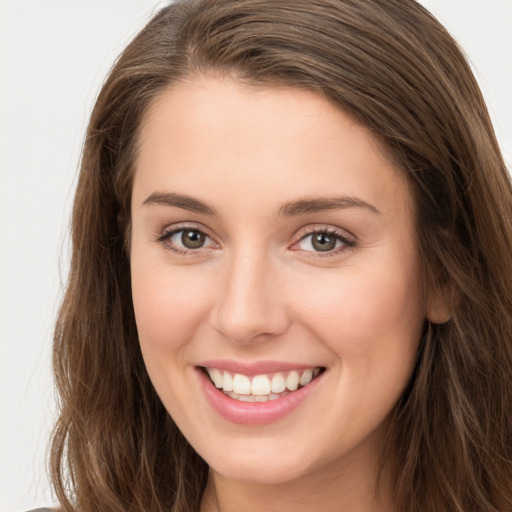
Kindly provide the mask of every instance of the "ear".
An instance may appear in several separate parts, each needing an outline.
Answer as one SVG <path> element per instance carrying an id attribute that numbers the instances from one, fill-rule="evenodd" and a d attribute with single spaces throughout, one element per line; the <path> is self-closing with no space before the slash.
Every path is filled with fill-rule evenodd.
<path id="1" fill-rule="evenodd" d="M 452 317 L 453 305 L 454 302 L 448 286 L 444 286 L 443 289 L 432 292 L 431 297 L 429 298 L 427 310 L 427 317 L 430 322 L 436 324 L 443 324 L 449 321 Z"/>

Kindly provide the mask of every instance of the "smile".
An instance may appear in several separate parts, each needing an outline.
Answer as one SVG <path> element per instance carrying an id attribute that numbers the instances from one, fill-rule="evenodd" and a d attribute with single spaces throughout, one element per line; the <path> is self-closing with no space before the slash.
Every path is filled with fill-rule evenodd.
<path id="1" fill-rule="evenodd" d="M 327 368 L 322 366 L 309 366 L 287 362 L 267 361 L 248 363 L 225 360 L 209 360 L 195 367 L 196 375 L 204 396 L 214 412 L 228 422 L 243 425 L 262 425 L 282 420 L 307 401 L 311 402 L 310 396 L 314 396 L 316 391 L 326 379 Z"/>
<path id="2" fill-rule="evenodd" d="M 318 367 L 309 368 L 298 371 L 297 370 L 277 372 L 270 374 L 262 374 L 250 376 L 239 373 L 233 373 L 227 370 L 206 367 L 205 370 L 213 384 L 228 397 L 243 402 L 262 402 L 279 399 L 307 385 L 321 373 L 322 368 Z"/>

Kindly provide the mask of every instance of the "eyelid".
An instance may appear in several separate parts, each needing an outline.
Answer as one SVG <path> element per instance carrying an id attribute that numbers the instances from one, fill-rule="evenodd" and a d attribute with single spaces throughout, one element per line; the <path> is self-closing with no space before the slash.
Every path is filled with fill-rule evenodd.
<path id="1" fill-rule="evenodd" d="M 193 221 L 185 221 L 169 224 L 162 228 L 156 236 L 158 238 L 167 236 L 171 233 L 176 232 L 187 229 L 196 230 L 201 232 L 213 239 L 219 237 L 215 234 L 213 234 L 211 230 L 199 222 Z"/>

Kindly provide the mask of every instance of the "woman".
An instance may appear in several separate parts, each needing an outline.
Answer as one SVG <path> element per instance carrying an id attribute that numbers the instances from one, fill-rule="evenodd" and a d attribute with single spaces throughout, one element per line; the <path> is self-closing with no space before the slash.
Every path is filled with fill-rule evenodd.
<path id="1" fill-rule="evenodd" d="M 362 511 L 506 511 L 511 509 L 512 269 L 511 185 L 478 87 L 456 44 L 439 23 L 415 2 L 368 0 L 207 0 L 178 3 L 162 10 L 124 51 L 101 91 L 88 130 L 73 215 L 73 254 L 69 284 L 56 329 L 54 365 L 62 406 L 52 445 L 52 477 L 63 510 L 92 511 L 339 510 Z"/>

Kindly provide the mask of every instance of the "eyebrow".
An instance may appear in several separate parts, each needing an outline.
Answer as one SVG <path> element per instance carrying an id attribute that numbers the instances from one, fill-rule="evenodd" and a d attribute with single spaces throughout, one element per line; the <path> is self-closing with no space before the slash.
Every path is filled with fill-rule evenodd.
<path id="1" fill-rule="evenodd" d="M 317 197 L 305 198 L 288 202 L 281 206 L 278 213 L 278 217 L 293 217 L 311 213 L 340 209 L 353 208 L 353 207 L 366 209 L 375 214 L 380 214 L 380 211 L 373 205 L 357 197 L 345 196 L 335 196 L 333 197 Z M 187 195 L 175 193 L 170 193 L 154 192 L 147 197 L 142 205 L 162 205 L 180 208 L 189 211 L 213 216 L 217 216 L 217 211 L 211 206 L 206 203 Z"/>
<path id="2" fill-rule="evenodd" d="M 350 208 L 354 207 L 366 209 L 376 214 L 380 214 L 380 211 L 373 205 L 357 197 L 345 196 L 337 196 L 333 197 L 319 197 L 306 198 L 286 203 L 279 209 L 279 216 L 291 217 L 303 215 L 309 213 L 321 212 L 325 211 Z"/>
<path id="3" fill-rule="evenodd" d="M 167 193 L 155 192 L 146 198 L 142 205 L 161 205 L 175 207 L 197 213 L 200 213 L 213 216 L 217 215 L 216 209 L 201 201 L 186 195 L 174 193 Z"/>

